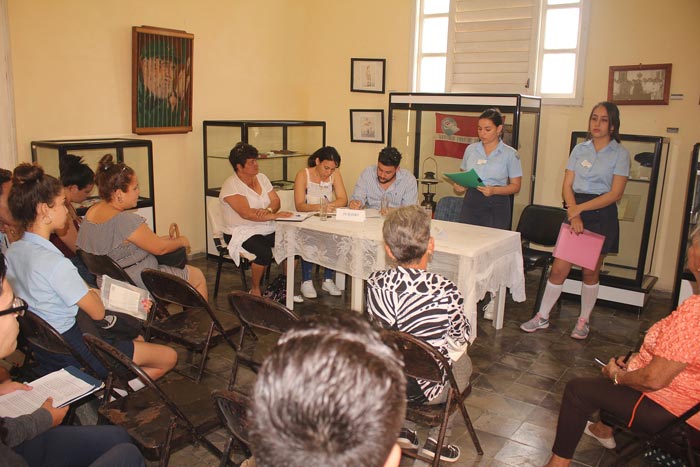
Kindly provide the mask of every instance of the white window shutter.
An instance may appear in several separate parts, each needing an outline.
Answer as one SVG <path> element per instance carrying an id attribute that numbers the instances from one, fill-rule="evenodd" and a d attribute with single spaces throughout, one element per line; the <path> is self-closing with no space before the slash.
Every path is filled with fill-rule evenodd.
<path id="1" fill-rule="evenodd" d="M 533 94 L 535 79 L 536 42 L 539 16 L 539 0 L 453 0 L 450 17 L 446 83 L 446 92 L 493 93 L 510 93 Z"/>

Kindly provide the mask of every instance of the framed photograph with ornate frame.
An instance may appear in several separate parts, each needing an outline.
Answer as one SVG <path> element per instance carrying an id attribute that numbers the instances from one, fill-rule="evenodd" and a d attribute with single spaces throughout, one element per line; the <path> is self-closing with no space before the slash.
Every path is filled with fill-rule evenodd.
<path id="1" fill-rule="evenodd" d="M 668 105 L 669 101 L 672 63 L 661 64 L 620 66 L 611 66 L 609 69 L 608 100 L 618 105 Z"/>
<path id="2" fill-rule="evenodd" d="M 351 142 L 384 143 L 384 109 L 350 109 L 350 124 Z"/>
<path id="3" fill-rule="evenodd" d="M 184 133 L 192 131 L 192 85 L 193 43 L 194 35 L 178 30 L 144 26 L 132 28 L 132 132 L 138 134 L 155 134 Z"/>
<path id="4" fill-rule="evenodd" d="M 385 77 L 386 59 L 357 58 L 351 58 L 351 92 L 385 93 Z"/>

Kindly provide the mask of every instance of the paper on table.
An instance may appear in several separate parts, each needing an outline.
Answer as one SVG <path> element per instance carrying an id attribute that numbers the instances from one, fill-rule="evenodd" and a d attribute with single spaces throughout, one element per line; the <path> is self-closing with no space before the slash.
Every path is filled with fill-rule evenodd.
<path id="1" fill-rule="evenodd" d="M 33 388 L 28 391 L 18 390 L 0 397 L 0 416 L 13 418 L 33 412 L 41 406 L 48 397 L 53 397 L 53 407 L 61 407 L 92 393 L 103 387 L 103 383 L 89 376 L 73 367 L 69 367 L 53 372 L 28 384 Z"/>
<path id="2" fill-rule="evenodd" d="M 277 221 L 300 222 L 315 214 L 314 212 L 293 212 L 291 217 L 281 217 L 276 219 L 276 222 Z"/>
<path id="3" fill-rule="evenodd" d="M 604 235 L 598 234 L 585 229 L 581 234 L 576 234 L 571 232 L 569 224 L 563 223 L 553 252 L 553 256 L 590 270 L 595 270 L 605 239 Z"/>
<path id="4" fill-rule="evenodd" d="M 448 178 L 458 184 L 464 187 L 471 188 L 475 188 L 481 186 L 485 186 L 484 184 L 475 171 L 472 169 L 466 172 L 448 173 L 443 174 Z"/>
<path id="5" fill-rule="evenodd" d="M 143 320 L 147 319 L 147 314 L 141 302 L 149 297 L 148 291 L 124 282 L 113 279 L 105 274 L 102 281 L 101 298 L 106 309 L 113 311 L 122 312 Z"/>

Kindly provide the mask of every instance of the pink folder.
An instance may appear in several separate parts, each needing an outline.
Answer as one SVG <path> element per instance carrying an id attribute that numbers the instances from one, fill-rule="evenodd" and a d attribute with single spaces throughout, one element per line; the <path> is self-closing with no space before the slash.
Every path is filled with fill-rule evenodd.
<path id="1" fill-rule="evenodd" d="M 571 232 L 569 224 L 563 223 L 553 252 L 553 256 L 590 270 L 595 270 L 602 248 L 605 239 L 604 235 L 598 234 L 584 229 L 582 233 L 578 235 Z"/>

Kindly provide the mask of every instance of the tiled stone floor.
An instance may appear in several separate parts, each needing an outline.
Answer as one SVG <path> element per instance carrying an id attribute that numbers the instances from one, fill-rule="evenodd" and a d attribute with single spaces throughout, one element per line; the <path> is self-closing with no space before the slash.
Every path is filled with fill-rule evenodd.
<path id="1" fill-rule="evenodd" d="M 477 455 L 461 418 L 455 423 L 451 442 L 460 446 L 463 455 L 454 466 L 541 466 L 548 459 L 553 441 L 561 397 L 566 382 L 575 377 L 600 374 L 593 360 L 595 356 L 604 360 L 611 356 L 623 354 L 638 344 L 642 332 L 670 311 L 670 296 L 656 293 L 638 320 L 636 312 L 617 310 L 599 305 L 594 309 L 589 338 L 582 342 L 568 337 L 579 311 L 578 301 L 563 299 L 561 310 L 553 312 L 549 329 L 526 335 L 518 329 L 519 324 L 531 316 L 539 270 L 527 276 L 528 300 L 521 304 L 507 301 L 504 328 L 497 332 L 488 320 L 478 319 L 478 337 L 469 352 L 475 368 L 472 377 L 473 391 L 466 403 L 484 451 L 483 457 Z M 573 466 L 600 466 L 615 465 L 614 454 L 601 447 L 596 441 L 584 435 L 575 454 Z M 224 387 L 231 364 L 232 350 L 223 344 L 212 351 L 207 372 L 213 386 Z M 218 464 L 218 460 L 201 446 L 185 448 L 173 454 L 169 465 L 177 467 L 198 467 Z M 334 298 L 319 289 L 319 298 L 295 306 L 301 314 L 321 312 L 329 308 L 349 308 L 349 294 Z M 228 310 L 225 292 L 241 289 L 239 272 L 231 267 L 224 267 L 220 295 L 213 302 L 220 310 Z M 204 270 L 212 289 L 217 263 L 201 258 L 191 262 Z M 242 391 L 248 392 L 254 377 L 246 370 L 242 370 Z M 216 444 L 222 447 L 226 434 L 221 430 L 209 436 Z M 182 351 L 179 366 L 186 366 L 187 355 Z M 638 458 L 628 465 L 647 465 Z M 234 461 L 241 462 L 241 454 L 234 454 Z M 401 465 L 411 465 L 412 461 L 405 458 Z M 424 442 L 426 433 L 419 433 Z"/>

